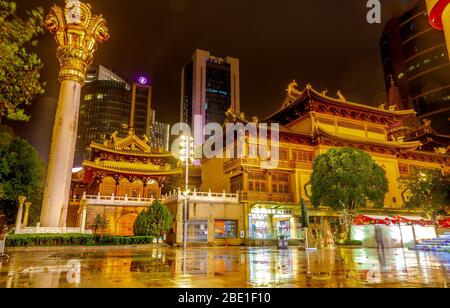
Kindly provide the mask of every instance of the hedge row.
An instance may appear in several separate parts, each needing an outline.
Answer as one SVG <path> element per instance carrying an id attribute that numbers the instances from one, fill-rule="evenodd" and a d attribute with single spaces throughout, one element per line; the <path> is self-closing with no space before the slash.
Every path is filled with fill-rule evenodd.
<path id="1" fill-rule="evenodd" d="M 38 247 L 61 246 L 84 246 L 107 245 L 138 245 L 153 244 L 153 237 L 125 237 L 105 236 L 102 238 L 99 236 L 84 234 L 62 234 L 60 235 L 12 235 L 7 237 L 6 242 L 6 247 Z"/>
<path id="2" fill-rule="evenodd" d="M 342 241 L 337 241 L 336 243 L 337 245 L 354 246 L 362 246 L 363 244 L 363 242 L 362 241 L 354 240 L 340 240 Z"/>

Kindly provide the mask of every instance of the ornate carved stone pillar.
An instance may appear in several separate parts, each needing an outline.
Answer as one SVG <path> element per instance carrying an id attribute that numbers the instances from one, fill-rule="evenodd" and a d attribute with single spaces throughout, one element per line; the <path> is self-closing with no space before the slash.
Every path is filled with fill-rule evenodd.
<path id="1" fill-rule="evenodd" d="M 26 197 L 22 196 L 21 195 L 18 199 L 19 205 L 16 219 L 15 228 L 15 232 L 16 234 L 20 232 L 23 213 L 23 207 L 26 201 Z"/>
<path id="2" fill-rule="evenodd" d="M 41 226 L 46 227 L 60 227 L 65 225 L 67 211 L 63 210 L 68 204 L 70 190 L 77 131 L 81 89 L 84 84 L 87 67 L 92 64 L 94 53 L 97 49 L 98 43 L 102 43 L 108 40 L 109 36 L 105 21 L 101 15 L 92 15 L 90 5 L 76 0 L 66 0 L 64 8 L 53 6 L 45 20 L 45 26 L 54 37 L 57 44 L 57 54 L 60 64 L 59 80 L 61 84 L 54 125 L 46 180 L 41 218 Z"/>
<path id="3" fill-rule="evenodd" d="M 85 233 L 86 226 L 87 208 L 87 201 L 86 199 L 82 199 L 80 203 L 80 231 L 81 233 Z"/>
<path id="4" fill-rule="evenodd" d="M 30 202 L 26 202 L 25 205 L 25 213 L 23 221 L 23 227 L 27 227 L 28 226 L 29 218 L 30 209 L 32 205 L 32 203 Z"/>

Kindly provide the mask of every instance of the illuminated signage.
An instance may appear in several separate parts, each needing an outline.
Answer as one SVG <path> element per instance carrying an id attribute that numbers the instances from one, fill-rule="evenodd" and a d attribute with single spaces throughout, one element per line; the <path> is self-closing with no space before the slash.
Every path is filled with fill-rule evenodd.
<path id="1" fill-rule="evenodd" d="M 139 84 L 143 85 L 147 85 L 148 84 L 148 80 L 147 77 L 143 76 L 139 77 L 138 80 Z"/>
<path id="2" fill-rule="evenodd" d="M 257 209 L 252 209 L 251 214 L 268 215 L 292 215 L 292 210 L 283 210 L 269 209 L 255 208 Z"/>

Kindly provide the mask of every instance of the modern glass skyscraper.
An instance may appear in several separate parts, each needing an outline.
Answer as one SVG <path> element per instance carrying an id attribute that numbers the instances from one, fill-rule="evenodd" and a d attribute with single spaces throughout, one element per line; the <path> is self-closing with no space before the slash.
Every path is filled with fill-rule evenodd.
<path id="1" fill-rule="evenodd" d="M 132 126 L 136 134 L 141 137 L 148 133 L 148 129 L 150 125 L 151 111 L 151 86 L 143 83 L 130 85 L 127 81 L 118 74 L 100 65 L 100 66 L 89 71 L 86 83 L 82 90 L 77 138 L 77 143 L 75 153 L 74 167 L 81 167 L 83 161 L 91 156 L 88 150 L 91 142 L 102 142 L 105 138 L 109 138 L 113 133 L 117 131 L 121 137 L 126 135 Z"/>
<path id="2" fill-rule="evenodd" d="M 223 124 L 225 120 L 225 113 L 230 107 L 239 113 L 240 111 L 240 93 L 239 60 L 234 58 L 228 57 L 224 59 L 212 56 L 206 51 L 200 50 L 196 50 L 193 55 L 192 60 L 183 68 L 182 75 L 181 121 L 188 124 L 194 129 L 193 122 L 195 116 L 200 116 L 202 120 L 202 126 L 196 130 L 202 132 L 205 125 L 212 122 L 216 123 Z"/>
<path id="3" fill-rule="evenodd" d="M 147 135 L 149 139 L 149 143 L 152 148 L 159 150 L 166 151 L 170 151 L 170 125 L 165 123 L 160 122 L 156 120 L 156 113 L 152 108 L 151 113 L 151 117 L 150 124 Z"/>
<path id="4" fill-rule="evenodd" d="M 136 135 L 142 137 L 145 133 L 146 135 L 151 123 L 151 108 L 152 90 L 152 86 L 144 83 L 134 83 L 132 86 L 131 112 L 131 116 L 130 123 L 133 123 L 133 127 L 135 131 Z"/>
<path id="5" fill-rule="evenodd" d="M 130 87 L 125 79 L 102 66 L 89 70 L 86 83 L 82 90 L 77 138 L 77 143 L 75 153 L 74 167 L 81 167 L 83 161 L 89 157 L 88 148 L 92 141 L 101 142 L 104 138 L 108 138 L 112 134 L 117 131 L 122 135 L 127 133 L 130 116 Z"/>
<path id="6" fill-rule="evenodd" d="M 442 133 L 448 133 L 449 129 L 450 105 L 450 64 L 444 34 L 430 26 L 425 0 L 420 0 L 409 10 L 399 17 L 392 18 L 386 25 L 380 44 L 386 84 L 388 90 L 391 84 L 391 74 L 398 86 L 403 105 L 408 108 L 414 108 L 421 119 L 433 119 L 433 127 Z"/>

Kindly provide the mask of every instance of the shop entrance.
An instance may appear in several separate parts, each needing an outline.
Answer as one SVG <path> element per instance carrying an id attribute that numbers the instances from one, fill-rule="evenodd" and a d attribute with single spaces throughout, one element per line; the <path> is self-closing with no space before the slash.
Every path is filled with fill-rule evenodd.
<path id="1" fill-rule="evenodd" d="M 250 239 L 254 239 L 271 240 L 276 239 L 281 236 L 283 236 L 288 239 L 295 239 L 296 232 L 295 231 L 296 225 L 292 210 L 284 209 L 253 208 L 248 218 L 249 220 L 249 235 Z"/>
<path id="2" fill-rule="evenodd" d="M 288 239 L 291 239 L 292 237 L 291 230 L 291 217 L 287 217 L 285 218 L 274 218 L 274 219 L 276 226 L 277 236 L 283 236 Z"/>

